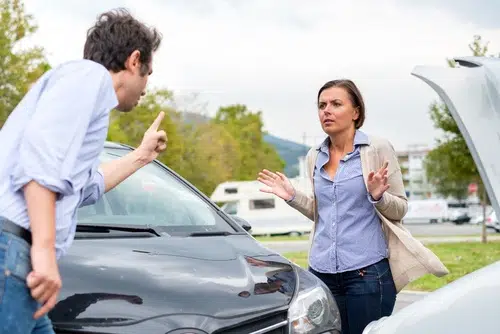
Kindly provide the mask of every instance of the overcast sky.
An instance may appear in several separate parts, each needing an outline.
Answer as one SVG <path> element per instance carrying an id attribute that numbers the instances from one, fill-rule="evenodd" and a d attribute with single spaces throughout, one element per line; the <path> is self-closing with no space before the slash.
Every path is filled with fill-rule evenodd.
<path id="1" fill-rule="evenodd" d="M 323 0 L 145 0 L 139 1 L 25 0 L 26 9 L 35 16 L 40 29 L 31 41 L 45 47 L 52 65 L 81 57 L 87 28 L 91 26 L 99 13 L 119 6 L 126 7 L 141 20 L 158 28 L 164 36 L 163 45 L 156 56 L 151 85 L 170 89 L 181 97 L 198 92 L 200 101 L 208 102 L 207 112 L 212 116 L 219 106 L 237 103 L 246 104 L 251 110 L 262 110 L 266 130 L 279 137 L 302 142 L 304 133 L 310 146 L 323 138 L 315 107 L 316 91 L 328 80 L 344 77 L 356 81 L 366 99 L 367 119 L 363 129 L 367 132 L 387 137 L 398 150 L 412 144 L 433 145 L 439 133 L 434 130 L 428 114 L 428 105 L 438 97 L 425 83 L 410 75 L 413 66 L 425 64 L 446 66 L 446 57 L 470 55 L 468 45 L 477 33 L 490 42 L 490 53 L 500 53 L 500 1 L 426 0 L 359 0 L 345 1 Z"/>

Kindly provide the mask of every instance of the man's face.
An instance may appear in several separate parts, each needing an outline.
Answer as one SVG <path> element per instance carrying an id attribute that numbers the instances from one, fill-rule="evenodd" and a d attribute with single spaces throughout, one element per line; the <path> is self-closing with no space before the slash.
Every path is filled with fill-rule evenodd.
<path id="1" fill-rule="evenodd" d="M 131 110 L 139 104 L 140 98 L 146 94 L 146 88 L 149 77 L 152 73 L 152 59 L 146 68 L 140 63 L 138 51 L 134 51 L 127 61 L 127 67 L 124 72 L 121 79 L 121 92 L 119 95 L 119 105 L 117 109 L 124 112 L 127 112 Z"/>

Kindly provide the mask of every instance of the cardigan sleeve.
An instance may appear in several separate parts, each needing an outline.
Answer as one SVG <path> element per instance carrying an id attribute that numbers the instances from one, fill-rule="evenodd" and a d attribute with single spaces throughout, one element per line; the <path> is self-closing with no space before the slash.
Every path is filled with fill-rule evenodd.
<path id="1" fill-rule="evenodd" d="M 314 221 L 315 217 L 315 205 L 314 190 L 313 193 L 308 195 L 303 192 L 299 190 L 295 189 L 295 193 L 292 199 L 286 202 L 292 207 L 301 213 L 306 217 L 312 221 Z M 311 190 L 314 189 L 313 185 L 313 171 L 315 160 L 315 151 L 312 147 L 306 156 L 306 164 L 307 172 L 306 172 L 308 179 L 311 183 Z"/>
<path id="2" fill-rule="evenodd" d="M 291 207 L 297 210 L 309 219 L 313 221 L 314 221 L 314 198 L 311 196 L 309 196 L 300 191 L 296 190 L 293 199 L 287 202 Z"/>
<path id="3" fill-rule="evenodd" d="M 386 140 L 381 140 L 377 148 L 377 150 L 381 164 L 386 161 L 388 162 L 388 183 L 390 187 L 383 195 L 383 196 L 379 202 L 375 204 L 376 207 L 387 219 L 399 221 L 403 219 L 406 214 L 408 209 L 408 205 L 401 171 L 397 156 L 392 144 Z"/>

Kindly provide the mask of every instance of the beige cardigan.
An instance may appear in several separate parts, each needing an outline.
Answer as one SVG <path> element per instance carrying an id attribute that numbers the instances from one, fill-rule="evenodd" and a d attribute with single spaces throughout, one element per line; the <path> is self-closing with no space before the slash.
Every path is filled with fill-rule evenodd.
<path id="1" fill-rule="evenodd" d="M 449 273 L 447 269 L 437 256 L 411 235 L 401 222 L 407 211 L 408 206 L 401 172 L 397 157 L 392 145 L 386 139 L 369 136 L 369 145 L 361 146 L 361 158 L 363 174 L 366 185 L 368 175 L 371 170 L 376 171 L 383 165 L 384 161 L 388 161 L 388 181 L 390 188 L 385 192 L 381 201 L 375 205 L 376 211 L 381 220 L 382 226 L 389 247 L 389 261 L 394 281 L 398 292 L 402 290 L 408 283 L 428 273 L 441 277 Z M 318 152 L 316 148 L 311 148 L 306 157 L 307 173 L 312 185 L 312 195 L 308 196 L 302 192 L 297 190 L 294 199 L 289 204 L 314 222 L 309 239 L 309 251 L 314 238 L 315 226 L 318 219 L 314 191 L 313 172 Z"/>

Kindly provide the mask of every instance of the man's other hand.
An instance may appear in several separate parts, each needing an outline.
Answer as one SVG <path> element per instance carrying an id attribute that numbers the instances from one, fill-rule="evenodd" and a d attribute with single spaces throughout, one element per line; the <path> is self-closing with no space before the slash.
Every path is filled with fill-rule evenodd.
<path id="1" fill-rule="evenodd" d="M 47 313 L 55 306 L 59 292 L 62 286 L 62 283 L 58 268 L 55 249 L 51 249 L 33 246 L 31 249 L 31 259 L 33 271 L 28 274 L 27 279 L 27 284 L 31 292 L 32 297 L 41 304 L 41 308 L 33 315 L 36 320 Z"/>

